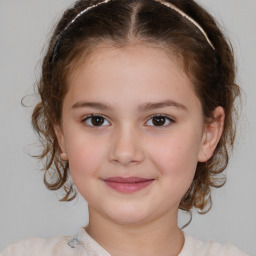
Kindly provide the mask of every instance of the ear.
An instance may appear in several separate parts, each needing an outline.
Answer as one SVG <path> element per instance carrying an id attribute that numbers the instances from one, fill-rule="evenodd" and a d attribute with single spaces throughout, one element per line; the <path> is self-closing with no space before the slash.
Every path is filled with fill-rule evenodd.
<path id="1" fill-rule="evenodd" d="M 198 159 L 199 162 L 205 162 L 209 160 L 212 156 L 216 147 L 217 146 L 222 134 L 224 125 L 225 115 L 224 109 L 219 106 L 213 110 L 213 118 L 205 124 L 204 134 L 203 134 L 201 147 L 199 152 Z"/>
<path id="2" fill-rule="evenodd" d="M 59 126 L 61 125 L 54 125 L 54 131 L 57 138 L 60 151 L 60 155 L 63 161 L 67 161 L 68 159 L 67 153 L 66 152 L 66 148 L 64 135 L 61 127 Z"/>

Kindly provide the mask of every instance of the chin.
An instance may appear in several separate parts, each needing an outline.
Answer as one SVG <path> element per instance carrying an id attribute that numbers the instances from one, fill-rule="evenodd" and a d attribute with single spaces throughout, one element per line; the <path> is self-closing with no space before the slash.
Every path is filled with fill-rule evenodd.
<path id="1" fill-rule="evenodd" d="M 110 213 L 109 212 L 109 216 L 113 222 L 114 222 L 121 225 L 133 225 L 142 224 L 146 219 L 147 221 L 148 217 L 141 209 L 133 209 L 135 208 L 129 209 L 125 208 L 127 209 L 122 208 Z"/>

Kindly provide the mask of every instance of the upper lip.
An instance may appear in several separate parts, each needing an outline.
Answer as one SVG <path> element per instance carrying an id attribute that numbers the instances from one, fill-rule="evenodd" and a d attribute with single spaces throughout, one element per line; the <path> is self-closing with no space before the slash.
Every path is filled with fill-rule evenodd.
<path id="1" fill-rule="evenodd" d="M 145 181 L 154 180 L 154 179 L 145 178 L 137 177 L 125 177 L 127 178 L 123 177 L 110 177 L 103 180 L 106 181 L 112 182 L 123 183 L 130 183 L 141 182 Z"/>

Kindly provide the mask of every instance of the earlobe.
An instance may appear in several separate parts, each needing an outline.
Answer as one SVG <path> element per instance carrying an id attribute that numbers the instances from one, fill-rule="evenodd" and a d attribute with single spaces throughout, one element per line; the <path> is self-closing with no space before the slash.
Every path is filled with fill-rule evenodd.
<path id="1" fill-rule="evenodd" d="M 66 153 L 60 153 L 60 156 L 63 161 L 68 161 L 68 157 Z"/>
<path id="2" fill-rule="evenodd" d="M 59 125 L 54 125 L 54 131 L 57 138 L 60 152 L 60 157 L 61 157 L 63 161 L 67 161 L 68 159 L 68 157 L 66 151 L 65 140 L 62 129 L 61 128 Z"/>
<path id="3" fill-rule="evenodd" d="M 203 134 L 201 147 L 199 152 L 198 161 L 201 162 L 205 162 L 209 160 L 212 156 L 214 152 L 214 151 L 217 146 L 222 134 L 224 125 L 225 115 L 224 109 L 222 107 L 218 106 L 213 112 L 213 116 L 214 116 L 213 120 L 210 121 L 205 124 L 205 129 Z"/>

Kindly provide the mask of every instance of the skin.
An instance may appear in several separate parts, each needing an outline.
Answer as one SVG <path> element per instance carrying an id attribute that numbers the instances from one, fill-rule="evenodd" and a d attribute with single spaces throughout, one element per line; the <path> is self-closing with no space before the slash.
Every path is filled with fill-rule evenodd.
<path id="1" fill-rule="evenodd" d="M 56 125 L 55 129 L 64 160 L 68 160 L 72 178 L 78 190 L 88 203 L 90 220 L 86 230 L 95 240 L 113 256 L 135 255 L 178 255 L 184 245 L 184 236 L 177 224 L 177 218 L 179 202 L 188 189 L 193 179 L 198 161 L 207 161 L 212 155 L 222 133 L 224 118 L 224 112 L 221 107 L 217 107 L 214 112 L 215 120 L 206 124 L 202 112 L 201 103 L 194 91 L 193 86 L 187 76 L 174 59 L 169 58 L 163 50 L 141 45 L 121 49 L 103 47 L 92 55 L 88 61 L 82 64 L 69 76 L 69 88 L 63 102 L 61 126 Z M 150 185 L 143 189 L 133 193 L 126 194 L 118 192 L 109 187 L 102 179 L 115 176 L 124 177 L 129 177 L 133 176 L 154 179 Z M 170 100 L 173 105 L 149 110 L 138 111 L 138 106 L 147 102 L 160 102 Z M 94 102 L 108 104 L 112 110 L 99 109 L 85 106 L 84 102 Z M 101 126 L 93 126 L 92 119 L 86 119 L 89 114 L 99 114 L 104 117 Z M 166 118 L 160 126 L 151 118 L 155 114 L 162 114 L 169 117 L 171 121 Z"/>

